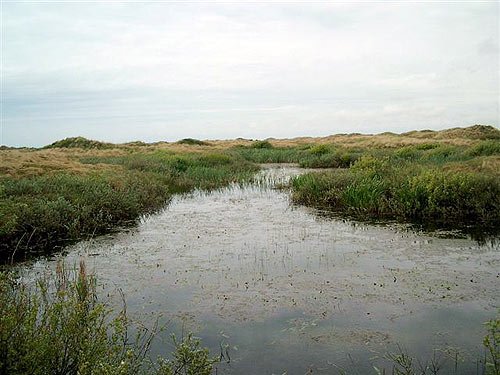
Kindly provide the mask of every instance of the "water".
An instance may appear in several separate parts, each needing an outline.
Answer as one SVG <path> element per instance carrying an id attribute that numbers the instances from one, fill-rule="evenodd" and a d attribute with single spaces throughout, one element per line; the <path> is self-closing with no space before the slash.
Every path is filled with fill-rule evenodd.
<path id="1" fill-rule="evenodd" d="M 146 218 L 134 229 L 80 243 L 72 247 L 62 257 L 71 265 L 83 258 L 102 284 L 102 296 L 117 295 L 117 287 L 125 292 L 128 314 L 147 323 L 160 316 L 160 323 L 168 323 L 167 330 L 159 336 L 153 348 L 154 355 L 171 350 L 170 333 L 194 331 L 215 354 L 226 348 L 231 362 L 218 365 L 218 374 L 273 374 L 336 373 L 340 368 L 352 373 L 373 373 L 373 365 L 389 366 L 383 358 L 388 352 L 405 350 L 415 357 L 430 359 L 434 349 L 439 348 L 437 355 L 447 363 L 445 373 L 454 371 L 457 353 L 459 373 L 476 373 L 477 359 L 484 354 L 481 344 L 485 331 L 482 323 L 496 315 L 499 304 L 500 253 L 498 243 L 492 242 L 479 244 L 467 238 L 447 238 L 414 232 L 402 225 L 371 225 L 327 217 L 309 208 L 291 205 L 286 191 L 272 189 L 271 184 L 286 182 L 287 178 L 303 171 L 290 166 L 270 166 L 263 171 L 260 183 L 249 186 L 233 186 L 210 193 L 199 192 L 177 197 L 161 212 Z M 56 258 L 23 266 L 25 273 L 32 276 L 42 272 L 53 272 Z"/>

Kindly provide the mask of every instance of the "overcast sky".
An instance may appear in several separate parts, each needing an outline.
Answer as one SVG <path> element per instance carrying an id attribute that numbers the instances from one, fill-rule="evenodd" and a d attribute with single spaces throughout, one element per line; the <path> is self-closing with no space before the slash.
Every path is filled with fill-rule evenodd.
<path id="1" fill-rule="evenodd" d="M 373 133 L 388 131 L 401 132 L 417 129 L 439 129 L 477 124 L 499 125 L 499 2 L 362 2 L 340 3 L 282 2 L 106 2 L 102 1 L 28 2 L 4 2 L 2 6 L 2 124 L 0 144 L 19 146 L 41 146 L 66 137 L 81 135 L 89 138 L 112 142 L 174 140 L 188 137 L 207 139 L 315 136 L 350 132 Z"/>

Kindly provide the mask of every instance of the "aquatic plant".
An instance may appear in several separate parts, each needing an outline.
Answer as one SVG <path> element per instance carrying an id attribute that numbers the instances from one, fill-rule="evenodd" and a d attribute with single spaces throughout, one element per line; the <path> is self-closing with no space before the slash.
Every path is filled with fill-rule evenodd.
<path id="1" fill-rule="evenodd" d="M 443 170 L 436 167 L 416 164 L 393 164 L 390 159 L 383 159 L 370 156 L 361 157 L 349 170 L 334 170 L 322 173 L 309 173 L 291 179 L 292 197 L 295 202 L 326 208 L 362 218 L 391 218 L 417 222 L 424 222 L 447 226 L 478 226 L 494 228 L 500 220 L 500 180 L 497 176 L 480 172 Z"/>

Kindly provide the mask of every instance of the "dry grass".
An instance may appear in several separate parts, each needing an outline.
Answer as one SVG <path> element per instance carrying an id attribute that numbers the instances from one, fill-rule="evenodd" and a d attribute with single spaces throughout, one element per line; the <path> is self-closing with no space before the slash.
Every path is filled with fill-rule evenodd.
<path id="1" fill-rule="evenodd" d="M 119 149 L 101 150 L 59 149 L 42 149 L 38 150 L 20 149 L 13 149 L 9 150 L 0 150 L 0 176 L 16 178 L 46 175 L 63 171 L 68 173 L 77 174 L 86 174 L 98 170 L 110 169 L 117 167 L 103 164 L 92 165 L 88 164 L 83 164 L 78 160 L 82 157 L 91 156 L 119 156 L 127 153 L 123 150 Z"/>
<path id="2" fill-rule="evenodd" d="M 271 138 L 267 139 L 274 147 L 290 147 L 308 144 L 334 144 L 342 147 L 375 148 L 394 148 L 429 143 L 446 144 L 460 146 L 468 146 L 473 145 L 484 139 L 500 139 L 500 131 L 494 127 L 481 125 L 475 125 L 467 128 L 455 128 L 438 131 L 427 130 L 417 131 L 413 131 L 401 134 L 397 134 L 388 132 L 373 135 L 369 134 L 339 134 L 322 137 L 300 137 L 289 139 L 277 139 Z M 252 144 L 254 140 L 240 139 L 235 140 L 210 140 L 209 142 L 215 146 L 228 148 L 240 145 L 248 146 Z"/>
<path id="3" fill-rule="evenodd" d="M 201 153 L 221 151 L 238 146 L 251 146 L 255 140 L 239 138 L 232 140 L 208 140 L 208 146 L 163 142 L 151 143 L 133 142 L 113 146 L 116 148 L 102 149 L 62 148 L 42 149 L 6 149 L 0 150 L 0 175 L 11 177 L 23 177 L 43 175 L 63 171 L 78 174 L 83 174 L 102 169 L 118 168 L 114 166 L 97 164 L 93 165 L 80 163 L 79 158 L 94 156 L 119 156 L 135 152 L 148 153 L 158 150 L 165 150 L 174 153 Z M 469 146 L 474 145 L 486 138 L 500 140 L 500 131 L 492 126 L 475 125 L 467 128 L 456 128 L 439 131 L 424 130 L 398 134 L 387 132 L 374 135 L 352 134 L 340 134 L 323 137 L 301 137 L 290 139 L 267 139 L 274 147 L 292 147 L 310 144 L 330 144 L 347 148 L 397 148 L 414 145 L 435 143 L 436 144 L 447 144 L 457 146 Z M 482 161 L 481 169 L 496 172 L 499 168 L 498 158 L 489 158 Z M 466 166 L 458 167 L 456 168 L 468 168 Z"/>
<path id="4" fill-rule="evenodd" d="M 487 157 L 481 157 L 477 158 L 467 161 L 456 162 L 447 164 L 443 166 L 443 170 L 453 172 L 479 172 L 494 176 L 500 177 L 500 156 L 489 156 Z"/>

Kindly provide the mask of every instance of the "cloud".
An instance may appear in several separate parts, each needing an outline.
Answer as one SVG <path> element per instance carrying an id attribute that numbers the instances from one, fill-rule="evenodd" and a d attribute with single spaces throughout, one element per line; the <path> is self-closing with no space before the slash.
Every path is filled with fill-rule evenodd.
<path id="1" fill-rule="evenodd" d="M 76 133 L 113 141 L 133 138 L 218 137 L 250 136 L 256 138 L 327 134 L 338 129 L 345 131 L 402 131 L 423 127 L 457 126 L 483 122 L 498 126 L 499 67 L 498 3 L 343 3 L 339 4 L 273 3 L 91 3 L 73 3 L 5 3 L 2 17 L 4 45 L 2 70 L 4 105 L 2 143 L 36 145 Z M 22 131 L 37 127 L 45 129 L 41 137 L 32 139 Z"/>

